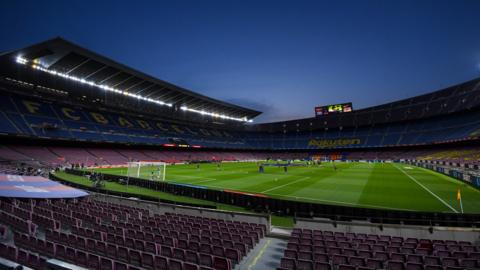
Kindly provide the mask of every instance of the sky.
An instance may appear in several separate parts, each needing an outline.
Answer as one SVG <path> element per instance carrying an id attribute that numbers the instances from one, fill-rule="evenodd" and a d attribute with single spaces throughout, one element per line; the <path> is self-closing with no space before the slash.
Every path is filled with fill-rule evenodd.
<path id="1" fill-rule="evenodd" d="M 314 106 L 348 102 L 353 102 L 354 110 L 406 98 L 433 91 L 472 79 L 480 76 L 480 1 L 373 0 L 305 1 L 260 0 L 218 1 L 203 0 L 183 1 L 86 1 L 33 1 L 3 0 L 0 12 L 0 52 L 20 48 L 58 36 L 148 74 L 205 95 L 265 112 L 254 123 L 296 119 L 314 116 Z"/>

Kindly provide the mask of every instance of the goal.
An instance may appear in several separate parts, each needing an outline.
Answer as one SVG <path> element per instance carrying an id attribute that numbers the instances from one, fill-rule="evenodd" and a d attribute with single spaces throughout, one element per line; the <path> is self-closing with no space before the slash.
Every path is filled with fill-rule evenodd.
<path id="1" fill-rule="evenodd" d="M 165 181 L 166 169 L 166 162 L 148 161 L 139 161 L 137 162 L 127 162 L 128 166 L 127 175 L 129 177 L 141 178 L 153 180 L 157 180 Z"/>

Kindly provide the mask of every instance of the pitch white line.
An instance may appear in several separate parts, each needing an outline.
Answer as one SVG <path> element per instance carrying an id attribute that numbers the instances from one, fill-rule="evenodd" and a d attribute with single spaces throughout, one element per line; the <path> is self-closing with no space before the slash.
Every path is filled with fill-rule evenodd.
<path id="1" fill-rule="evenodd" d="M 183 177 L 188 178 L 198 179 L 202 179 L 217 180 L 217 179 L 207 177 L 195 176 L 188 175 L 174 174 L 169 174 L 170 176 L 174 176 L 179 178 Z"/>
<path id="2" fill-rule="evenodd" d="M 192 183 L 193 184 L 202 183 L 216 181 L 219 179 L 210 178 L 207 178 L 208 180 L 197 181 Z"/>
<path id="3" fill-rule="evenodd" d="M 393 166 L 399 170 L 416 183 L 436 198 L 446 206 L 456 213 L 458 213 L 458 211 L 449 204 L 444 201 L 444 200 L 434 193 L 429 189 L 422 184 L 413 177 L 403 170 L 395 165 Z"/>
<path id="4" fill-rule="evenodd" d="M 311 177 L 304 177 L 302 178 L 301 178 L 297 180 L 283 185 L 277 186 L 273 188 L 260 192 L 260 193 L 264 193 L 272 191 L 277 189 L 282 188 L 289 185 L 302 181 L 303 181 L 310 178 Z"/>

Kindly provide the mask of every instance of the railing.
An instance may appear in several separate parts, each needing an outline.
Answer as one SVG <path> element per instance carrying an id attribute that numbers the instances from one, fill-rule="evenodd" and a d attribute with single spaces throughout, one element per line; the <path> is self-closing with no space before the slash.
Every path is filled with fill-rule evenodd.
<path id="1" fill-rule="evenodd" d="M 425 212 L 379 209 L 343 206 L 313 203 L 278 199 L 239 192 L 233 192 L 226 190 L 215 190 L 204 187 L 194 186 L 179 185 L 171 183 L 134 178 L 129 178 L 129 185 L 133 185 L 178 195 L 191 197 L 214 202 L 239 206 L 260 213 L 274 213 L 278 215 L 286 215 L 296 217 L 304 217 L 308 218 L 319 217 L 331 219 L 333 222 L 338 221 L 366 220 L 373 223 L 382 224 L 401 224 L 433 226 L 474 227 L 480 227 L 480 214 L 466 214 L 435 212 Z M 102 174 L 105 181 L 119 181 L 123 176 L 107 174 Z M 83 175 L 88 172 L 76 170 L 67 170 L 68 173 L 79 175 Z M 132 195 L 135 197 L 141 197 L 137 195 Z"/>

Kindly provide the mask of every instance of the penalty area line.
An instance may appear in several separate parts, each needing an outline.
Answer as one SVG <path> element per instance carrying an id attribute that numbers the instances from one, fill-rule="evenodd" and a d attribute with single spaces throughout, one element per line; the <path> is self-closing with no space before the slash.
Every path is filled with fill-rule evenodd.
<path id="1" fill-rule="evenodd" d="M 274 187 L 275 188 L 268 189 L 264 191 L 263 191 L 259 193 L 264 193 L 279 189 L 289 185 L 295 184 L 295 183 L 309 179 L 311 177 L 304 177 L 302 178 L 301 178 L 292 182 L 282 185 Z"/>
<path id="2" fill-rule="evenodd" d="M 449 204 L 447 203 L 441 198 L 429 189 L 422 184 L 416 179 L 400 168 L 395 165 L 393 166 L 399 170 L 416 183 L 421 187 L 424 189 L 441 202 L 446 206 L 456 213 L 458 213 L 458 211 Z"/>

